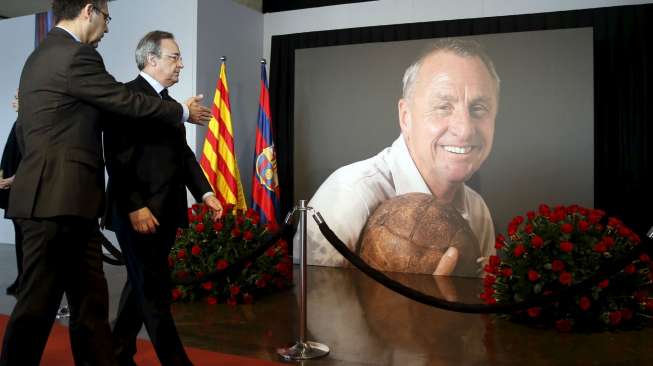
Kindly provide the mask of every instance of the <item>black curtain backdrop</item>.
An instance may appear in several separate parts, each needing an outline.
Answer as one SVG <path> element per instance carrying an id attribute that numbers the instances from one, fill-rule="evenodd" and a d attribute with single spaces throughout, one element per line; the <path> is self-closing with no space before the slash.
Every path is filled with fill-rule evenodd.
<path id="1" fill-rule="evenodd" d="M 653 207 L 653 182 L 650 162 L 653 158 L 653 129 L 650 125 L 653 111 L 653 60 L 651 56 L 653 45 L 653 4 L 626 6 L 535 14 L 368 27 L 272 36 L 270 82 L 271 114 L 276 124 L 275 133 L 279 179 L 282 197 L 281 208 L 284 214 L 292 208 L 296 199 L 309 197 L 293 197 L 293 172 L 294 160 L 303 158 L 293 154 L 294 134 L 294 101 L 295 53 L 296 49 L 376 42 L 384 42 L 514 32 L 586 27 L 594 27 L 594 41 L 595 165 L 594 170 L 595 206 L 604 210 L 610 215 L 619 217 L 642 236 L 653 223 L 653 216 L 649 212 Z"/>

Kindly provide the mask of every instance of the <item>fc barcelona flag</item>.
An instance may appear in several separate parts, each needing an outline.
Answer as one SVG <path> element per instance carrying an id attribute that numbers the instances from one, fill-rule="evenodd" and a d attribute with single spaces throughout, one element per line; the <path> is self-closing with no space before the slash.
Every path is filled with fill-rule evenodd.
<path id="1" fill-rule="evenodd" d="M 258 118 L 258 123 L 256 133 L 256 141 L 254 163 L 254 170 L 252 182 L 252 208 L 259 214 L 262 223 L 269 223 L 278 224 L 280 196 L 276 163 L 276 157 L 272 135 L 269 99 L 268 85 L 266 73 L 265 60 L 261 60 L 261 85 L 259 101 Z"/>
<path id="2" fill-rule="evenodd" d="M 227 82 L 225 58 L 223 56 L 212 107 L 212 117 L 209 123 L 205 139 L 200 165 L 215 193 L 223 204 L 234 204 L 234 210 L 247 210 L 235 154 L 229 95 L 229 90 Z"/>

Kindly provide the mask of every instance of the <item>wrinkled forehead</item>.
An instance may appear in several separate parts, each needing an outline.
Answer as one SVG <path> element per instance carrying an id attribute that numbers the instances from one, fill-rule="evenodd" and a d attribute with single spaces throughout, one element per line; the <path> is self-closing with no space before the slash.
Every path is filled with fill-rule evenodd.
<path id="1" fill-rule="evenodd" d="M 164 38 L 166 39 L 162 39 L 160 44 L 161 50 L 167 53 L 172 54 L 180 54 L 180 50 L 178 45 L 176 41 L 174 39 L 170 38 Z"/>
<path id="2" fill-rule="evenodd" d="M 439 50 L 425 57 L 418 72 L 416 82 L 419 89 L 432 87 L 436 85 L 454 87 L 458 86 L 474 88 L 479 92 L 488 94 L 488 96 L 497 97 L 498 89 L 498 84 L 481 58 L 475 55 L 459 55 L 450 51 Z"/>

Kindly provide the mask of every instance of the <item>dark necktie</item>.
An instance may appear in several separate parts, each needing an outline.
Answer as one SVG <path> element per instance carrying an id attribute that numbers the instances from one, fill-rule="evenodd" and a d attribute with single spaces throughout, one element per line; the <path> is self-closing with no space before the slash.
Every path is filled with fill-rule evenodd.
<path id="1" fill-rule="evenodd" d="M 160 93 L 162 99 L 167 101 L 172 100 L 169 96 L 167 87 L 166 89 L 165 87 Z M 183 123 L 179 125 L 178 128 L 181 132 L 185 140 L 186 133 L 185 128 Z"/>

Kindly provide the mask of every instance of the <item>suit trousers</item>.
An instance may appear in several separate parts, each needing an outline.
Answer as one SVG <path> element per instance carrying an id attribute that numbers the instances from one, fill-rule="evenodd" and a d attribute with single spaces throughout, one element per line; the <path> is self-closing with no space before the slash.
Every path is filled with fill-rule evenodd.
<path id="1" fill-rule="evenodd" d="M 38 366 L 63 295 L 66 294 L 71 314 L 69 328 L 71 345 L 75 365 L 94 365 L 109 366 L 116 365 L 111 349 L 111 337 L 108 319 L 108 289 L 102 266 L 101 245 L 97 239 L 98 229 L 96 220 L 68 216 L 45 219 L 16 219 L 23 236 L 23 268 L 17 300 L 6 329 L 0 361 L 1 366 Z"/>
<path id="2" fill-rule="evenodd" d="M 22 232 L 19 226 L 15 220 L 12 220 L 15 232 L 15 249 L 16 253 L 17 275 L 15 281 L 9 286 L 7 290 L 7 294 L 15 294 L 17 293 L 21 275 L 23 271 L 22 265 L 23 261 L 23 256 L 22 243 L 23 239 L 22 236 Z"/>
<path id="3" fill-rule="evenodd" d="M 136 339 L 141 327 L 145 326 L 160 362 L 162 366 L 187 366 L 192 364 L 185 352 L 171 314 L 171 291 L 170 270 L 168 266 L 168 256 L 176 237 L 176 226 L 162 223 L 154 234 L 140 234 L 133 230 L 129 218 L 117 214 L 114 208 L 114 227 L 127 267 L 128 279 L 121 295 L 118 313 L 113 330 L 115 352 L 120 365 L 134 365 L 133 358 L 136 352 Z"/>

